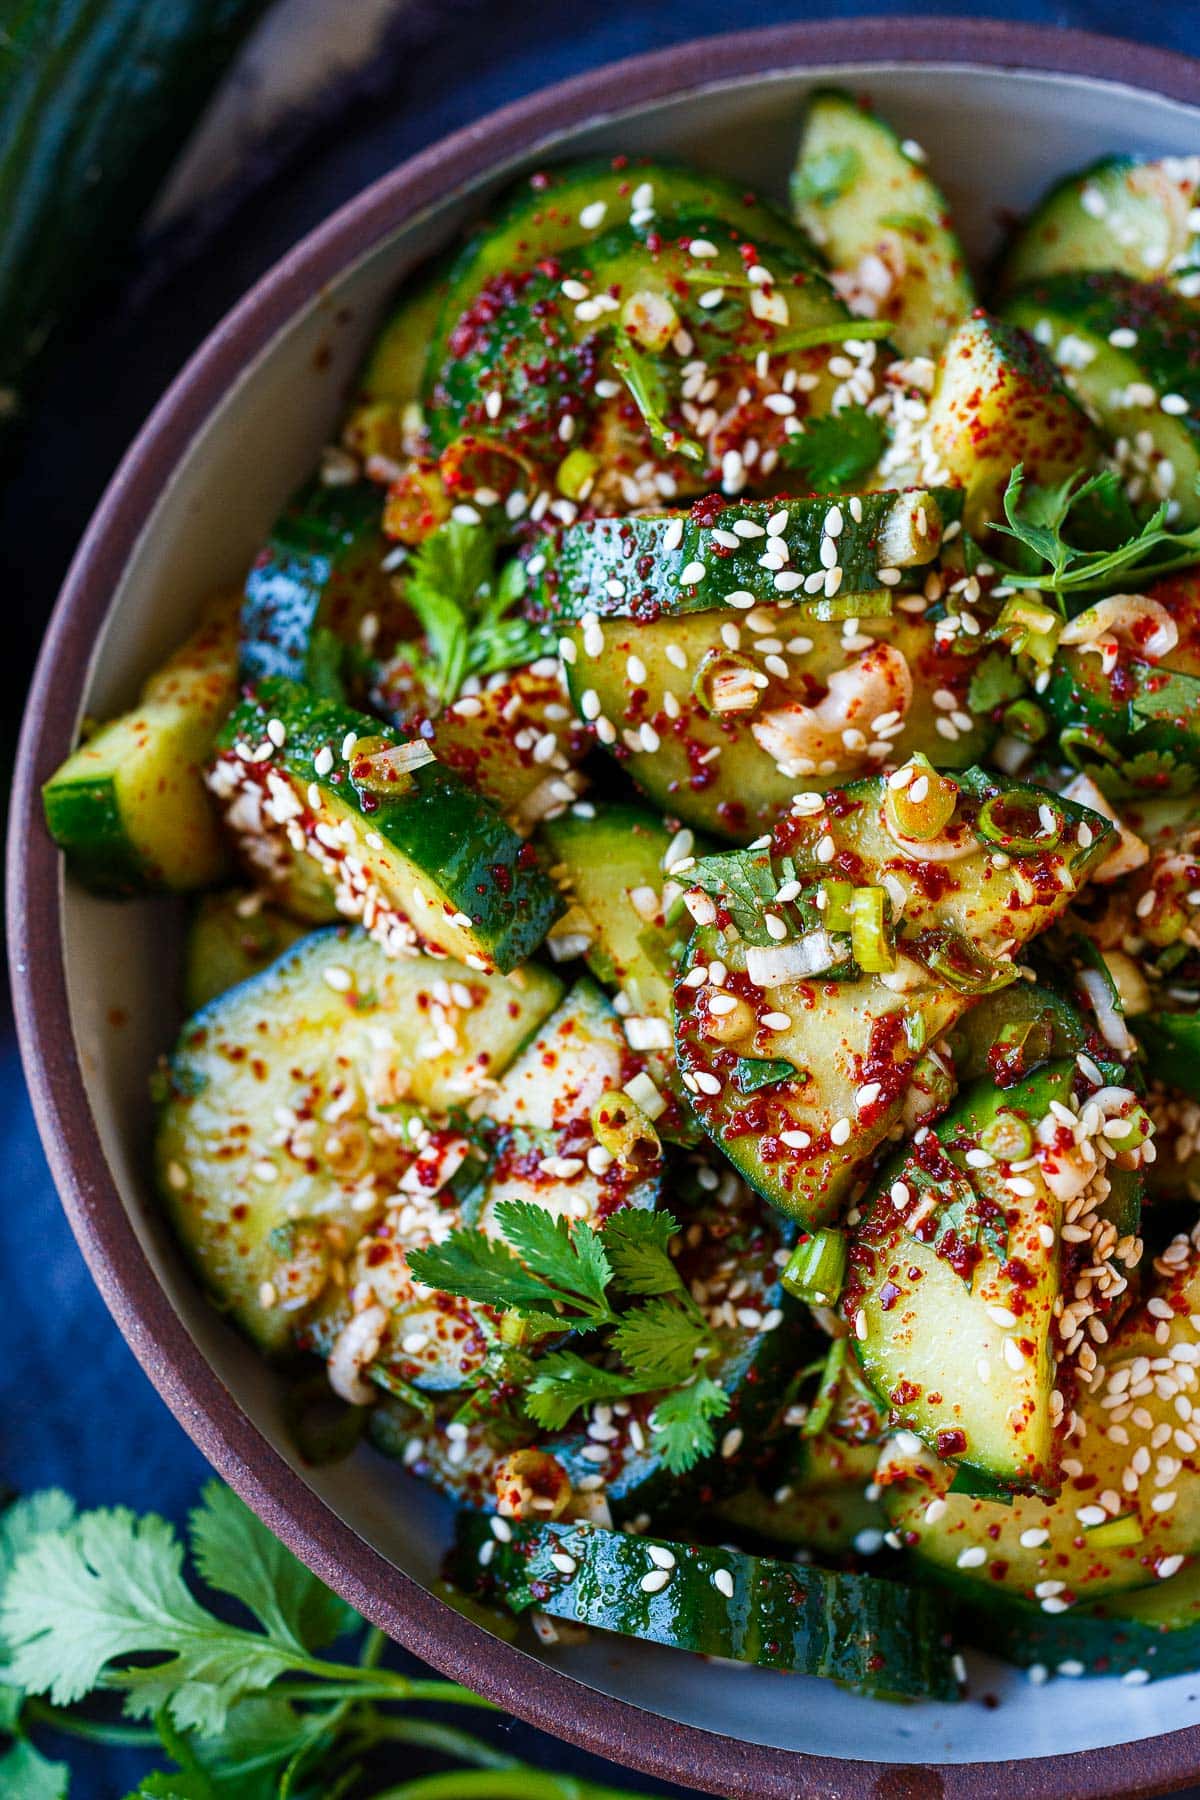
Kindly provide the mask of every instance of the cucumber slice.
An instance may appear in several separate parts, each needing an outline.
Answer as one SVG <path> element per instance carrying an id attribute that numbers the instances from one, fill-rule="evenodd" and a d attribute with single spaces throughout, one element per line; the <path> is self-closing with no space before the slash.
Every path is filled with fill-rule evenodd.
<path id="1" fill-rule="evenodd" d="M 220 724 L 236 699 L 236 600 L 215 603 L 191 638 L 147 681 L 136 708 L 100 728 L 77 749 L 42 788 L 46 828 L 66 855 L 71 872 L 96 891 L 125 895 L 158 887 L 180 891 L 210 886 L 226 872 L 228 860 L 216 810 L 204 787 L 203 770 Z"/>
<path id="2" fill-rule="evenodd" d="M 430 433 L 439 449 L 466 434 L 482 438 L 530 468 L 553 473 L 561 491 L 603 511 L 655 506 L 675 494 L 703 492 L 726 477 L 725 453 L 736 452 L 739 487 L 750 479 L 774 479 L 780 448 L 806 417 L 827 413 L 849 395 L 848 376 L 833 369 L 849 340 L 862 367 L 854 387 L 874 382 L 875 344 L 862 347 L 849 314 L 822 276 L 784 247 L 742 237 L 712 216 L 690 215 L 667 237 L 654 230 L 624 228 L 584 251 L 497 276 L 451 331 L 445 362 L 431 365 L 427 390 Z M 785 354 L 792 392 L 784 395 Z M 770 278 L 750 280 L 748 264 Z M 742 452 L 754 440 L 751 469 Z"/>
<path id="3" fill-rule="evenodd" d="M 1064 910 L 1077 886 L 1111 842 L 1112 826 L 1060 799 L 1059 840 L 1021 852 L 976 832 L 979 819 L 1006 807 L 1013 822 L 1026 807 L 1043 831 L 1039 810 L 1046 796 L 974 770 L 959 777 L 956 811 L 939 839 L 905 847 L 887 830 L 885 779 L 876 777 L 829 796 L 807 796 L 778 824 L 770 846 L 714 858 L 699 874 L 713 892 L 697 902 L 703 924 L 693 936 L 675 990 L 677 1056 L 701 1123 L 732 1162 L 768 1200 L 813 1226 L 834 1217 L 865 1161 L 901 1121 L 911 1123 L 947 1098 L 945 1067 L 924 1055 L 988 982 L 1016 978 L 1011 957 Z M 895 970 L 865 975 L 823 928 L 816 897 L 829 879 L 885 889 L 897 916 Z M 756 985 L 750 968 L 782 930 L 797 968 L 811 956 L 811 972 Z M 742 1064 L 751 1056 L 782 1064 L 777 1080 L 747 1092 Z M 717 1016 L 710 1010 L 719 990 L 741 1003 Z M 976 969 L 964 976 L 959 958 Z M 766 963 L 754 973 L 771 978 Z"/>
<path id="4" fill-rule="evenodd" d="M 233 888 L 199 897 L 191 918 L 185 950 L 184 1001 L 189 1015 L 265 968 L 308 931 L 308 927 L 267 902 L 253 889 Z"/>
<path id="5" fill-rule="evenodd" d="M 811 95 L 791 187 L 794 214 L 833 265 L 835 286 L 864 316 L 889 320 L 891 338 L 903 356 L 936 356 L 951 332 L 975 304 L 963 249 L 952 227 L 945 198 L 926 173 L 923 152 L 910 141 L 901 141 L 892 128 L 848 92 L 825 88 Z"/>
<path id="6" fill-rule="evenodd" d="M 256 878 L 270 891 L 290 896 L 297 870 L 302 881 L 313 867 L 336 887 L 338 911 L 362 919 L 390 953 L 404 956 L 424 943 L 480 969 L 512 970 L 538 946 L 560 908 L 554 890 L 517 837 L 491 805 L 440 764 L 423 743 L 404 746 L 398 732 L 283 679 L 264 681 L 226 722 L 209 782 Z M 399 761 L 381 770 L 367 748 L 377 752 L 400 751 Z"/>
<path id="7" fill-rule="evenodd" d="M 1117 1227 L 1106 1225 L 1110 1184 L 1096 1140 L 1103 1117 L 1138 1106 L 1132 1091 L 1105 1086 L 1088 1144 L 1094 1160 L 1074 1175 L 1080 1156 L 1060 1146 L 1062 1118 L 1085 1117 L 1091 1088 L 1073 1059 L 1048 1063 L 1035 1073 L 999 1088 L 988 1078 L 967 1090 L 942 1120 L 885 1168 L 850 1247 L 850 1276 L 841 1302 L 868 1382 L 891 1403 L 893 1421 L 915 1431 L 943 1457 L 982 1474 L 1001 1486 L 1055 1493 L 1060 1483 L 1061 1427 L 1072 1368 L 1067 1346 L 1075 1333 L 1056 1329 L 1054 1303 L 1071 1294 L 1079 1267 L 1107 1261 L 1099 1245 L 1117 1241 Z M 1059 1234 L 1067 1216 L 1082 1235 L 1074 1249 Z"/>
<path id="8" fill-rule="evenodd" d="M 565 815 L 543 826 L 540 835 L 551 859 L 550 873 L 562 892 L 567 909 L 551 940 L 551 948 L 587 939 L 586 960 L 595 977 L 616 992 L 625 1034 L 631 1048 L 642 1057 L 657 1087 L 671 1096 L 671 1105 L 658 1123 L 659 1132 L 676 1141 L 694 1141 L 700 1135 L 675 1063 L 672 1027 L 672 975 L 686 935 L 665 923 L 666 866 L 671 857 L 683 862 L 693 849 L 691 834 L 673 834 L 656 815 L 637 807 L 615 804 L 596 810 L 592 816 Z"/>
<path id="9" fill-rule="evenodd" d="M 431 268 L 408 281 L 373 344 L 359 379 L 358 404 L 368 407 L 388 406 L 399 425 L 404 407 L 419 401 L 429 344 L 446 300 L 451 261 L 449 257 L 439 258 Z"/>
<path id="10" fill-rule="evenodd" d="M 587 248 L 626 224 L 669 230 L 681 212 L 709 215 L 750 238 L 782 243 L 816 268 L 821 260 L 800 229 L 774 207 L 721 176 L 680 166 L 620 159 L 582 161 L 526 176 L 495 203 L 491 220 L 477 229 L 459 252 L 449 272 L 446 297 L 427 349 L 426 372 L 438 370 L 447 358 L 454 329 L 492 284 L 510 273 Z"/>
<path id="11" fill-rule="evenodd" d="M 155 1143 L 160 1194 L 185 1248 L 218 1303 L 266 1350 L 284 1350 L 356 1241 L 415 1161 L 406 1107 L 441 1113 L 486 1090 L 554 1006 L 562 989 L 556 978 L 532 965 L 505 979 L 419 956 L 392 960 L 363 932 L 342 928 L 311 935 L 268 969 L 219 998 L 187 1023 L 168 1068 Z"/>
<path id="12" fill-rule="evenodd" d="M 1185 1236 L 1169 1247 L 1174 1261 L 1155 1264 L 1170 1271 L 1155 1282 L 1147 1300 L 1131 1308 L 1102 1350 L 1103 1364 L 1076 1406 L 1085 1430 L 1071 1441 L 1064 1463 L 1064 1485 L 1057 1501 L 1017 1494 L 1007 1506 L 949 1489 L 952 1471 L 906 1433 L 891 1441 L 877 1472 L 893 1527 L 921 1565 L 968 1600 L 985 1593 L 1026 1598 L 1052 1614 L 1116 1591 L 1148 1587 L 1178 1570 L 1200 1545 L 1200 1496 L 1187 1410 L 1196 1392 L 1200 1347 L 1192 1320 L 1200 1301 L 1196 1251 Z M 1120 1541 L 1127 1532 L 1092 1534 L 1106 1522 L 1131 1516 L 1136 1520 L 1137 1541 Z"/>
<path id="13" fill-rule="evenodd" d="M 999 320 L 979 312 L 959 325 L 941 353 L 920 439 L 921 456 L 912 479 L 957 483 L 966 489 L 964 522 L 969 532 L 982 537 L 990 522 L 1003 519 L 1002 496 L 1014 466 L 1022 463 L 1028 481 L 1051 487 L 1098 464 L 1102 446 L 1092 423 L 1038 344 Z M 1018 325 L 1029 322 L 1014 314 Z"/>
<path id="14" fill-rule="evenodd" d="M 755 1484 L 717 1502 L 712 1510 L 723 1537 L 731 1535 L 742 1544 L 811 1550 L 821 1555 L 874 1554 L 889 1523 L 878 1498 L 869 1494 L 879 1453 L 876 1444 L 849 1444 L 827 1433 L 801 1443 L 779 1473 L 778 1484 L 769 1491 Z"/>
<path id="15" fill-rule="evenodd" d="M 905 611 L 839 626 L 777 604 L 757 607 L 739 620 L 720 610 L 648 622 L 609 619 L 571 628 L 561 641 L 571 699 L 581 715 L 648 796 L 665 811 L 706 832 L 744 842 L 771 828 L 800 786 L 837 787 L 867 769 L 891 767 L 922 748 L 940 768 L 964 767 L 983 757 L 995 733 L 990 720 L 971 712 L 971 677 L 979 662 L 978 640 L 939 636 L 933 618 Z M 730 680 L 734 705 L 714 711 L 717 679 Z"/>
<path id="16" fill-rule="evenodd" d="M 1165 1581 L 1058 1614 L 1048 1614 L 1026 1602 L 989 1593 L 983 1602 L 960 1601 L 954 1611 L 955 1628 L 962 1638 L 1007 1661 L 1049 1674 L 1125 1677 L 1128 1685 L 1194 1672 L 1200 1651 L 1200 1568 L 1194 1563 Z"/>
<path id="17" fill-rule="evenodd" d="M 659 1164 L 640 1164 L 636 1170 L 613 1161 L 599 1174 L 584 1159 L 591 1141 L 591 1110 L 604 1093 L 619 1087 L 627 1072 L 625 1047 L 616 1016 L 592 982 L 580 981 L 471 1110 L 487 1114 L 461 1135 L 457 1118 L 446 1133 L 421 1133 L 417 1172 L 401 1182 L 401 1202 L 376 1215 L 357 1245 L 346 1287 L 328 1288 L 299 1333 L 300 1345 L 326 1357 L 336 1386 L 340 1358 L 360 1330 L 363 1312 L 375 1308 L 377 1323 L 369 1377 L 390 1391 L 458 1389 L 478 1370 L 495 1338 L 495 1309 L 414 1284 L 407 1262 L 407 1251 L 428 1245 L 459 1224 L 472 1224 L 490 1237 L 501 1236 L 495 1210 L 503 1201 L 526 1201 L 557 1217 L 598 1222 L 621 1207 L 653 1208 L 659 1192 Z"/>
<path id="18" fill-rule="evenodd" d="M 1016 232 L 1002 264 L 999 281 L 1003 291 L 1055 274 L 1114 269 L 1141 281 L 1178 280 L 1181 272 L 1200 265 L 1200 234 L 1196 222 L 1197 193 L 1200 188 L 1200 157 L 1186 157 L 1144 161 L 1127 155 L 1104 158 L 1054 185 Z"/>
<path id="19" fill-rule="evenodd" d="M 466 1590 L 501 1598 L 515 1614 L 535 1608 L 554 1617 L 729 1660 L 824 1676 L 873 1694 L 953 1699 L 959 1695 L 940 1619 L 930 1595 L 893 1583 L 750 1556 L 733 1550 L 667 1542 L 581 1524 L 511 1525 L 466 1512 L 460 1516 L 453 1573 Z"/>
<path id="20" fill-rule="evenodd" d="M 1178 628 L 1178 644 L 1156 663 L 1137 655 L 1136 648 L 1110 634 L 1105 655 L 1096 654 L 1097 646 L 1059 645 L 1041 702 L 1059 729 L 1060 742 L 1071 762 L 1088 773 L 1102 789 L 1117 796 L 1133 793 L 1185 792 L 1194 785 L 1200 765 L 1200 579 L 1193 570 L 1151 585 L 1148 596 L 1166 608 Z"/>
<path id="21" fill-rule="evenodd" d="M 240 674 L 244 684 L 280 676 L 310 685 L 324 697 L 364 705 L 369 695 L 372 661 L 379 648 L 416 634 L 415 620 L 398 598 L 394 577 L 385 566 L 392 546 L 382 532 L 383 495 L 375 484 L 329 485 L 315 478 L 293 497 L 247 576 L 240 626 Z"/>
<path id="22" fill-rule="evenodd" d="M 777 605 L 789 594 L 796 605 L 826 594 L 882 594 L 881 612 L 888 611 L 887 588 L 919 585 L 939 553 L 944 526 L 961 514 L 961 496 L 952 489 L 932 493 L 883 491 L 854 497 L 816 496 L 782 503 L 748 502 L 645 517 L 594 518 L 566 528 L 556 555 L 543 543 L 534 559 L 546 566 L 528 597 L 555 619 L 570 620 L 616 616 L 646 620 L 722 608 L 746 611 L 757 601 Z"/>
<path id="23" fill-rule="evenodd" d="M 1161 285 L 1152 285 L 1109 270 L 1097 274 L 1057 274 L 1016 291 L 1005 304 L 1004 316 L 1033 334 L 1058 364 L 1078 398 L 1114 444 L 1119 462 L 1139 495 L 1169 501 L 1173 522 L 1190 527 L 1200 520 L 1200 328 L 1196 309 Z"/>
<path id="24" fill-rule="evenodd" d="M 516 832 L 525 837 L 541 822 L 559 817 L 586 789 L 586 779 L 576 768 L 588 749 L 588 735 L 570 708 L 558 661 L 550 657 L 496 678 L 478 694 L 464 696 L 436 718 L 428 741 L 440 761 L 496 806 Z"/>

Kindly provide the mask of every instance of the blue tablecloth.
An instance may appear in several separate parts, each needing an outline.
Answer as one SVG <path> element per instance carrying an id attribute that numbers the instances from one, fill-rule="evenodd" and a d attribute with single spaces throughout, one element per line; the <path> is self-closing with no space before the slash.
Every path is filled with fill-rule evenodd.
<path id="1" fill-rule="evenodd" d="M 134 289 L 101 302 L 73 335 L 48 383 L 22 463 L 0 493 L 0 540 L 5 546 L 7 604 L 20 596 L 11 649 L 32 649 L 74 543 L 117 458 L 163 384 L 240 291 L 299 235 L 373 176 L 436 138 L 510 99 L 604 61 L 693 36 L 805 16 L 794 0 L 762 0 L 741 9 L 713 0 L 619 0 L 571 9 L 537 0 L 504 0 L 483 8 L 452 0 L 437 11 L 417 9 L 416 36 L 407 53 L 399 40 L 373 89 L 335 122 L 319 126 L 256 194 L 210 228 L 200 257 L 160 256 Z M 23 1490 L 58 1482 L 87 1504 L 118 1501 L 181 1518 L 208 1468 L 150 1388 L 93 1289 L 59 1207 L 35 1135 L 15 1053 L 10 1041 L 0 1051 L 0 1140 L 5 1148 L 6 1199 L 0 1210 L 0 1264 L 7 1280 L 0 1312 L 0 1478 Z M 1062 5 L 1010 0 L 994 9 L 1006 17 L 1140 34 L 1167 47 L 1200 50 L 1195 6 L 1144 0 L 1134 16 L 1121 0 Z M 79 1800 L 107 1800 L 126 1792 L 136 1769 L 127 1756 L 73 1752 Z M 604 1777 L 599 1766 L 522 1727 L 502 1726 L 514 1750 L 536 1761 Z M 932 0 L 918 6 L 832 0 L 823 15 L 968 11 Z"/>

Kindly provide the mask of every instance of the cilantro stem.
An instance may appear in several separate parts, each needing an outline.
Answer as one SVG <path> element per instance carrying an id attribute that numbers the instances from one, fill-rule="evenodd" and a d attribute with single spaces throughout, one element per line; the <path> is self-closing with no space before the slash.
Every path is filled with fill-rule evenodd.
<path id="1" fill-rule="evenodd" d="M 359 1667 L 373 1670 L 378 1666 L 387 1644 L 386 1634 L 377 1626 L 371 1626 L 365 1635 L 359 1657 Z"/>
<path id="2" fill-rule="evenodd" d="M 374 1713 L 364 1721 L 359 1749 L 380 1741 L 402 1742 L 437 1751 L 442 1754 L 486 1769 L 507 1770 L 520 1767 L 519 1761 L 469 1733 L 439 1721 L 424 1719 L 395 1719 Z"/>
<path id="3" fill-rule="evenodd" d="M 290 1700 L 307 1699 L 333 1701 L 343 1697 L 405 1702 L 418 1701 L 478 1707 L 490 1711 L 497 1710 L 490 1701 L 453 1682 L 430 1679 L 415 1679 L 389 1670 L 343 1664 L 311 1661 L 301 1671 L 317 1678 L 309 1682 L 282 1680 L 278 1691 Z"/>
<path id="4" fill-rule="evenodd" d="M 632 1800 L 628 1792 L 539 1770 L 525 1764 L 516 1764 L 509 1768 L 453 1771 L 422 1777 L 383 1791 L 372 1800 Z"/>
<path id="5" fill-rule="evenodd" d="M 34 1696 L 26 1696 L 22 1713 L 28 1720 L 74 1738 L 115 1747 L 160 1747 L 160 1739 L 153 1727 L 142 1727 L 90 1720 Z"/>

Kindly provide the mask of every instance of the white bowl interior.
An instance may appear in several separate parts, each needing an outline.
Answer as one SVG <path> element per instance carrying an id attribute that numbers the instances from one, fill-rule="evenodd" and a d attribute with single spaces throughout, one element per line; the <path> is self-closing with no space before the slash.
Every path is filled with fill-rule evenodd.
<path id="1" fill-rule="evenodd" d="M 973 257 L 988 254 L 1003 210 L 1023 208 L 1056 175 L 1112 150 L 1193 154 L 1200 143 L 1200 111 L 1122 86 L 1089 80 L 951 66 L 830 68 L 729 84 L 714 53 L 710 87 L 682 98 L 594 121 L 537 149 L 513 168 L 580 151 L 671 153 L 746 179 L 782 197 L 803 94 L 818 81 L 842 78 L 870 94 L 902 131 L 921 140 L 953 201 Z M 204 595 L 238 579 L 288 493 L 313 466 L 368 337 L 399 277 L 478 207 L 481 186 L 454 194 L 369 254 L 272 342 L 189 445 L 124 574 L 93 657 L 83 711 L 100 714 L 130 701 L 142 677 L 186 629 Z M 1101 1747 L 1194 1724 L 1200 1692 L 1190 1676 L 1135 1689 L 1100 1680 L 1075 1682 L 1068 1699 L 1059 1683 L 1037 1688 L 1016 1671 L 975 1658 L 972 1700 L 963 1705 L 896 1707 L 860 1698 L 813 1680 L 730 1668 L 597 1634 L 586 1646 L 536 1652 L 595 1687 L 667 1716 L 763 1744 L 883 1762 L 998 1760 Z M 63 907 L 66 966 L 73 1024 L 91 1102 L 114 1177 L 163 1286 L 203 1353 L 258 1427 L 292 1461 L 275 1379 L 204 1301 L 164 1236 L 148 1179 L 148 1072 L 180 1022 L 173 996 L 178 909 L 164 903 L 101 904 L 68 882 Z M 302 1476 L 347 1523 L 414 1579 L 431 1583 L 447 1536 L 448 1510 L 434 1494 L 365 1448 L 348 1463 Z"/>

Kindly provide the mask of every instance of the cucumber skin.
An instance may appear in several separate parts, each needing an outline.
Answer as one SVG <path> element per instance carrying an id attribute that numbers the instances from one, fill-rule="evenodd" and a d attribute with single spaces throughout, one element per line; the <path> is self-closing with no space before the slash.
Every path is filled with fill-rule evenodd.
<path id="1" fill-rule="evenodd" d="M 504 1542 L 493 1535 L 492 1521 L 469 1512 L 460 1515 L 453 1569 L 461 1584 L 487 1598 L 501 1597 L 516 1614 L 535 1608 L 554 1616 L 709 1656 L 823 1676 L 875 1694 L 956 1700 L 959 1694 L 936 1601 L 928 1591 L 866 1576 L 841 1574 L 730 1550 L 661 1541 L 581 1524 L 510 1525 Z M 675 1557 L 668 1582 L 649 1593 L 640 1584 L 657 1566 L 648 1553 L 652 1544 Z M 733 1594 L 727 1599 L 712 1582 L 720 1570 L 732 1576 Z M 555 1566 L 551 1557 L 565 1552 L 576 1566 L 571 1573 Z M 487 1564 L 480 1566 L 479 1551 L 490 1542 Z"/>
<path id="2" fill-rule="evenodd" d="M 0 390 L 18 399 L 40 356 L 100 268 L 110 268 L 132 234 L 216 82 L 268 0 L 173 0 L 171 5 L 146 4 L 146 0 L 20 0 L 5 16 L 5 79 L 0 95 L 0 219 Z"/>
<path id="3" fill-rule="evenodd" d="M 499 967 L 505 973 L 526 960 L 540 944 L 562 904 L 552 884 L 539 868 L 528 866 L 524 844 L 489 803 L 435 760 L 415 770 L 403 800 L 377 803 L 356 786 L 344 763 L 316 785 L 330 788 L 360 818 L 364 831 L 378 834 L 395 852 L 436 877 L 447 893 L 461 899 Z M 217 750 L 230 750 L 238 740 L 261 742 L 268 719 L 280 716 L 288 732 L 286 744 L 272 761 L 305 789 L 314 781 L 313 760 L 323 746 L 338 748 L 350 731 L 403 744 L 402 734 L 344 706 L 325 701 L 284 678 L 260 682 L 253 697 L 234 710 L 218 738 Z"/>
<path id="4" fill-rule="evenodd" d="M 247 576 L 239 626 L 240 677 L 245 685 L 281 675 L 298 682 L 314 681 L 313 642 L 315 631 L 326 625 L 341 638 L 347 622 L 340 614 L 369 611 L 377 600 L 379 608 L 395 608 L 389 577 L 379 567 L 390 546 L 382 534 L 382 490 L 369 482 L 346 487 L 330 486 L 314 478 L 293 497 Z"/>
<path id="5" fill-rule="evenodd" d="M 822 261 L 804 232 L 783 214 L 721 177 L 659 163 L 632 164 L 616 169 L 604 159 L 592 159 L 533 174 L 514 186 L 499 202 L 490 221 L 471 234 L 445 275 L 446 292 L 426 356 L 424 390 L 427 405 L 445 361 L 453 328 L 486 283 L 500 273 L 528 268 L 540 259 L 557 256 L 594 241 L 622 222 L 613 203 L 618 202 L 626 219 L 631 208 L 633 191 L 648 180 L 655 189 L 656 212 L 667 222 L 683 207 L 713 212 L 753 236 L 764 236 L 791 249 L 816 269 Z M 585 229 L 578 220 L 582 207 L 607 197 L 606 212 L 594 230 Z M 669 199 L 665 208 L 660 204 L 664 187 Z"/>
<path id="6" fill-rule="evenodd" d="M 527 605 L 551 618 L 576 621 L 586 614 L 651 620 L 667 614 L 709 611 L 722 606 L 730 592 L 745 590 L 769 605 L 793 598 L 801 620 L 804 600 L 815 601 L 818 595 L 784 595 L 775 587 L 774 573 L 758 566 L 766 538 L 749 539 L 743 552 L 731 552 L 711 543 L 712 528 L 729 530 L 734 520 L 748 519 L 764 526 L 775 511 L 786 510 L 791 518 L 784 535 L 791 549 L 787 570 L 805 575 L 821 567 L 819 555 L 825 519 L 832 507 L 848 508 L 846 496 L 829 495 L 778 503 L 747 501 L 711 509 L 711 523 L 700 526 L 694 511 L 680 515 L 684 529 L 678 546 L 666 552 L 661 543 L 671 518 L 597 518 L 566 528 L 556 554 L 543 543 L 537 547 L 546 560 L 546 572 L 528 594 Z M 874 549 L 878 531 L 900 496 L 886 490 L 860 496 L 862 523 L 846 518 L 839 546 L 851 545 L 852 553 L 844 558 L 840 593 L 877 591 L 879 559 Z M 947 488 L 932 491 L 945 525 L 961 516 L 963 492 Z M 639 587 L 616 598 L 606 594 L 606 580 L 636 575 Z M 706 578 L 683 588 L 678 577 L 694 561 L 706 565 Z M 904 570 L 898 590 L 922 583 L 927 569 Z"/>
<path id="7" fill-rule="evenodd" d="M 68 856 L 72 873 L 92 892 L 123 899 L 156 885 L 155 871 L 139 853 L 126 832 L 111 780 L 100 776 L 94 782 L 69 784 L 60 788 L 49 782 L 42 792 L 46 828 Z"/>

